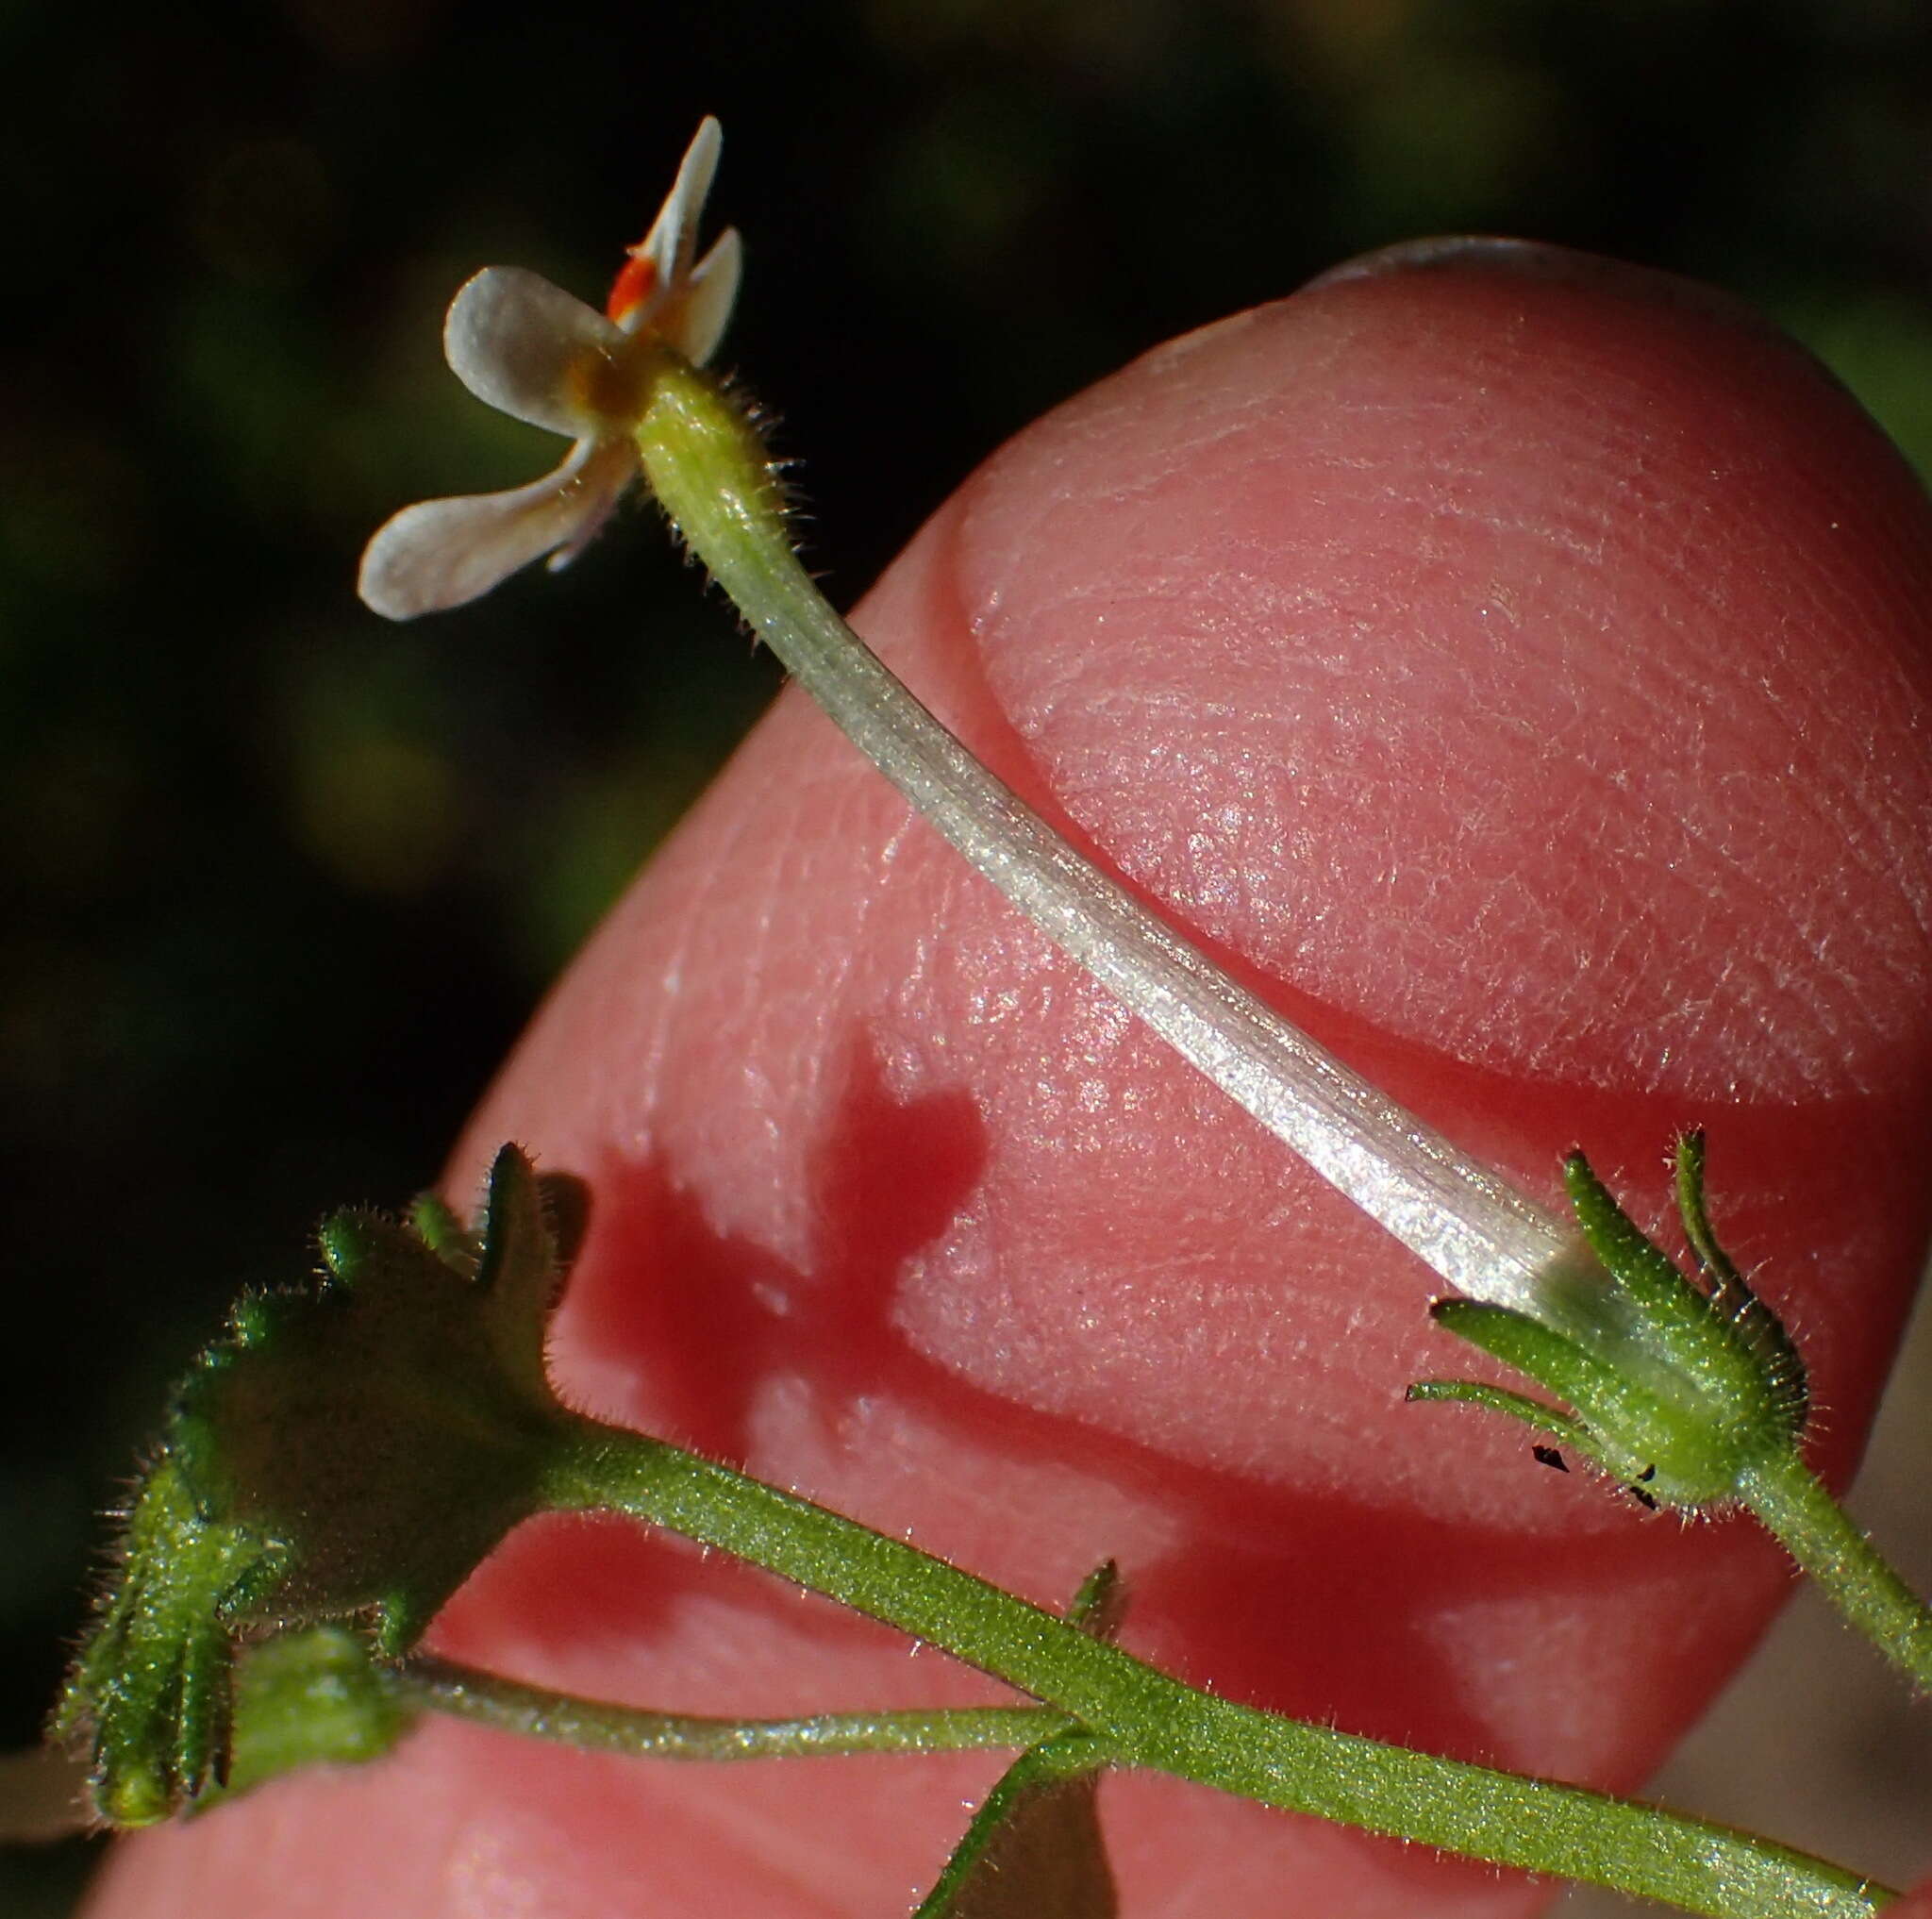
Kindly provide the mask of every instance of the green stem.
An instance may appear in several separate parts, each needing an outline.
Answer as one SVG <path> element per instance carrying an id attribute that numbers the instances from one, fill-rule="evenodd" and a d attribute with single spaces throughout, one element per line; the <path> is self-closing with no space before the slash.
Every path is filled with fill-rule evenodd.
<path id="1" fill-rule="evenodd" d="M 1849 1623 L 1867 1637 L 1924 1693 L 1932 1694 L 1932 1610 L 1904 1581 L 1794 1451 L 1746 1474 L 1740 1488 L 1745 1505 L 1823 1590 Z"/>
<path id="2" fill-rule="evenodd" d="M 528 1686 L 433 1656 L 419 1654 L 385 1676 L 397 1703 L 408 1709 L 435 1710 L 498 1729 L 588 1749 L 641 1757 L 712 1761 L 738 1760 L 1030 1748 L 1070 1728 L 1066 1714 L 1041 1707 L 1001 1707 L 819 1714 L 787 1719 L 728 1719 L 633 1709 Z"/>
<path id="3" fill-rule="evenodd" d="M 750 625 L 841 729 L 974 867 L 1161 1037 L 1460 1293 L 1542 1317 L 1556 1288 L 1588 1299 L 1601 1272 L 1570 1228 L 1395 1103 L 1240 986 L 1079 854 L 971 754 L 874 655 L 824 600 L 791 551 L 778 494 L 757 433 L 717 381 L 667 353 L 635 433 L 644 470 L 661 506 Z"/>
<path id="4" fill-rule="evenodd" d="M 563 1510 L 613 1510 L 747 1560 L 954 1654 L 1075 1720 L 1104 1742 L 1115 1763 L 1163 1771 L 1250 1799 L 1541 1874 L 1594 1883 L 1723 1919 L 1845 1919 L 1876 1911 L 1894 1894 L 1829 1863 L 1735 1831 L 1587 1791 L 1429 1756 L 1294 1721 L 1198 1692 L 1051 1614 L 909 1545 L 664 1443 L 583 1420 L 561 1430 L 543 1489 L 546 1502 Z"/>

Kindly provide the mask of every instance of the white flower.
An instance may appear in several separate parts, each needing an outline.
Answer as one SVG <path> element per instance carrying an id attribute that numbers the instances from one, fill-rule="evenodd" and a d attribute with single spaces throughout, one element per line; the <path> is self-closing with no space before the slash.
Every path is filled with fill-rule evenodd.
<path id="1" fill-rule="evenodd" d="M 559 468 L 537 482 L 509 492 L 428 501 L 407 508 L 380 527 L 364 552 L 357 586 L 363 601 L 380 615 L 398 620 L 458 606 L 486 592 L 513 572 L 547 554 L 552 569 L 567 564 L 597 535 L 640 469 L 630 432 L 644 395 L 643 370 L 656 348 L 667 344 L 699 366 L 712 356 L 728 322 L 741 275 L 741 246 L 736 230 L 727 230 L 694 265 L 696 224 L 714 174 L 721 143 L 719 123 L 707 117 L 684 157 L 671 192 L 644 240 L 630 250 L 602 315 L 528 270 L 496 267 L 479 272 L 458 291 L 445 322 L 444 349 L 450 367 L 475 395 L 514 417 L 571 437 L 574 443 Z"/>

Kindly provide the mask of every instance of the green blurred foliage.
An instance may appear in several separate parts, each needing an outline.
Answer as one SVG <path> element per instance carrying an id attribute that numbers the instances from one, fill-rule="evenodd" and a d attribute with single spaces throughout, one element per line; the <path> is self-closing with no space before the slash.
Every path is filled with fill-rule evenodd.
<path id="1" fill-rule="evenodd" d="M 9 1397 L 0 1488 L 0 1739 L 26 1740 L 52 1693 L 100 1506 L 176 1372 L 239 1285 L 304 1267 L 312 1222 L 340 1200 L 394 1201 L 423 1182 L 547 982 L 775 685 L 638 509 L 570 573 L 522 579 L 467 613 L 395 630 L 361 611 L 350 589 L 361 540 L 400 503 L 533 477 L 558 447 L 471 402 L 440 361 L 441 307 L 475 266 L 517 261 L 594 294 L 652 210 L 700 113 L 718 111 L 728 135 L 717 206 L 748 235 L 747 297 L 727 349 L 780 417 L 779 450 L 803 455 L 808 557 L 849 601 L 974 462 L 1036 412 L 1168 335 L 1282 292 L 1343 254 L 1429 229 L 1523 231 L 1714 278 L 1770 309 L 1824 355 L 1923 466 L 1932 468 L 1932 10 L 1907 0 L 841 0 L 784 8 L 734 0 L 515 8 L 454 0 L 316 0 L 62 8 L 0 3 L 0 162 L 14 272 L 0 439 L 0 1154 L 30 1381 Z M 45 1855 L 0 1866 L 0 1908 L 54 1911 L 72 1872 Z"/>

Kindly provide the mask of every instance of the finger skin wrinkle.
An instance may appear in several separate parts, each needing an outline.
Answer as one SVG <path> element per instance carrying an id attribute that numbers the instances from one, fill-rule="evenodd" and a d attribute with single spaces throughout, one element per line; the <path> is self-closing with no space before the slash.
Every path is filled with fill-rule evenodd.
<path id="1" fill-rule="evenodd" d="M 1260 353 L 1274 327 L 1294 328 L 1296 344 L 1219 384 L 1183 357 L 1151 403 L 1215 422 L 1176 438 L 1178 479 L 1150 469 L 1094 507 L 1071 488 L 1077 455 L 1095 459 L 1110 416 L 1044 426 L 968 492 L 959 537 L 961 582 L 989 679 L 1071 814 L 1154 893 L 1229 938 L 1246 901 L 1280 900 L 1241 941 L 1264 967 L 1399 1032 L 1429 1033 L 1489 1065 L 1622 1084 L 1641 1060 L 1629 1047 L 1598 1058 L 1569 1000 L 1605 992 L 1575 956 L 1613 956 L 1616 1020 L 1657 1068 L 1657 1090 L 1786 1098 L 1872 1092 L 1924 1060 L 1910 1006 L 1932 987 L 1926 869 L 1908 850 L 1932 833 L 1924 654 L 1873 636 L 1925 628 L 1923 609 L 1900 617 L 1909 476 L 1877 499 L 1803 430 L 1755 407 L 1746 372 L 1711 398 L 1712 346 L 1668 337 L 1646 358 L 1558 337 L 1571 315 L 1521 313 L 1498 341 L 1475 297 L 1447 287 L 1438 336 L 1446 364 L 1420 396 L 1376 403 L 1377 370 L 1301 340 L 1320 325 L 1296 304 L 1262 313 L 1243 337 Z M 1059 505 L 1015 527 L 996 502 L 1026 485 L 1033 459 L 1051 461 Z M 1718 994 L 1684 928 L 1732 928 L 1724 978 L 1755 987 L 1742 1002 Z M 1883 529 L 1875 567 L 1844 565 L 1833 526 L 1856 516 Z M 1248 715 L 1188 706 L 1202 678 L 1252 685 Z M 1101 590 L 1055 557 L 1098 538 L 1115 554 Z M 1491 890 L 1506 872 L 1520 921 L 1468 904 L 1471 873 Z M 1185 823 L 1203 814 L 1241 820 L 1213 862 Z M 1426 963 L 1448 945 L 1492 988 L 1474 1009 L 1460 974 Z M 1305 933 L 1350 920 L 1376 928 L 1370 949 Z M 1668 883 L 1625 887 L 1624 873 L 1653 860 L 1661 829 Z M 1274 848 L 1325 848 L 1283 873 Z M 1827 927 L 1850 952 L 1816 967 Z M 1478 920 L 1496 935 L 1478 949 L 1458 943 Z M 1344 342 L 1365 324 L 1342 313 L 1334 330 Z M 1835 859 L 1793 857 L 1824 838 Z M 1390 442 L 1363 450 L 1366 418 Z"/>

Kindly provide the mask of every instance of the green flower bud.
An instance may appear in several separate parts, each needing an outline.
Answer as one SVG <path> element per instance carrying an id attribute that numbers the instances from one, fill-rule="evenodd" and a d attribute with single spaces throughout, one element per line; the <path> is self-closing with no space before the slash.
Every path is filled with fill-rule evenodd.
<path id="1" fill-rule="evenodd" d="M 319 1287 L 243 1298 L 225 1337 L 202 1355 L 175 1394 L 162 1442 L 127 1514 L 115 1576 L 68 1681 L 54 1730 L 91 1736 L 97 1808 L 110 1823 L 135 1826 L 164 1818 L 227 1779 L 237 1642 L 352 1618 L 365 1623 L 375 1655 L 396 1658 L 412 1646 L 438 1610 L 508 1530 L 541 1506 L 541 1479 L 556 1436 L 571 1420 L 550 1392 L 543 1368 L 543 1333 L 583 1220 L 575 1187 L 539 1179 L 515 1147 L 497 1155 L 479 1234 L 468 1235 L 438 1202 L 420 1201 L 407 1226 L 363 1212 L 338 1212 L 320 1233 L 325 1270 Z"/>

